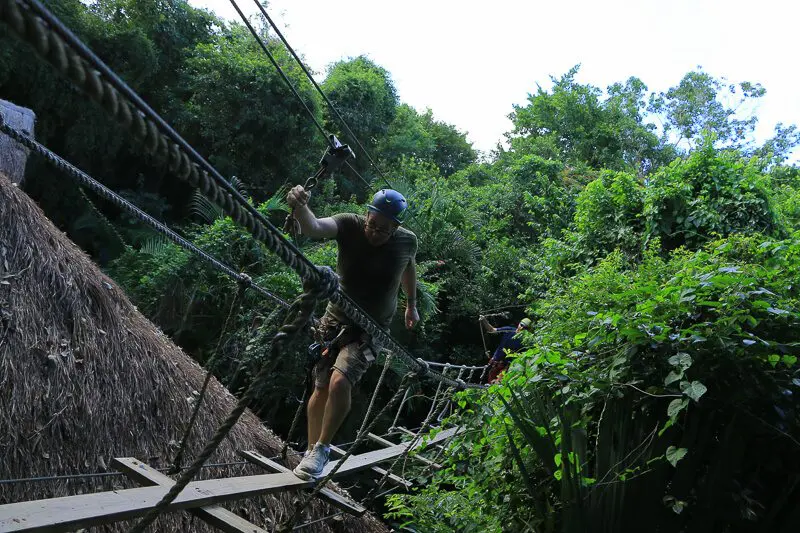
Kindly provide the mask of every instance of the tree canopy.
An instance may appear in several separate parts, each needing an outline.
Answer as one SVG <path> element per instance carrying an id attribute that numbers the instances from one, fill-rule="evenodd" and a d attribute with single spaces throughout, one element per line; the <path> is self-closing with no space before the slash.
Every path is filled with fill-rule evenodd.
<path id="1" fill-rule="evenodd" d="M 796 531 L 800 526 L 796 502 L 800 324 L 800 170 L 785 160 L 800 141 L 796 125 L 779 125 L 772 140 L 755 144 L 753 106 L 767 90 L 755 81 L 728 82 L 695 68 L 665 92 L 653 93 L 634 76 L 602 88 L 578 81 L 579 65 L 534 90 L 523 105 L 512 106 L 506 147 L 481 155 L 458 128 L 401 101 L 389 70 L 365 56 L 342 59 L 329 66 L 320 85 L 355 135 L 351 135 L 279 43 L 261 28 L 260 34 L 316 119 L 356 151 L 355 173 L 347 168 L 319 184 L 309 204 L 318 216 L 363 211 L 363 200 L 387 180 L 410 199 L 408 227 L 418 235 L 419 328 L 408 333 L 397 312 L 391 331 L 419 357 L 440 362 L 483 364 L 496 339 L 482 340 L 477 317 L 491 312 L 494 325 L 509 325 L 528 315 L 534 324 L 501 381 L 479 392 L 460 394 L 452 420 L 468 430 L 448 446 L 441 472 L 411 471 L 423 488 L 387 499 L 381 510 L 393 525 L 417 531 L 667 531 Z M 315 170 L 326 143 L 304 110 L 243 26 L 224 21 L 181 0 L 48 0 L 47 5 L 228 178 L 266 216 L 280 226 L 286 214 L 285 187 L 302 182 Z M 222 327 L 236 291 L 234 282 L 210 270 L 102 199 L 72 186 L 36 158 L 30 159 L 25 189 L 63 230 L 125 288 L 138 307 L 201 364 L 215 358 L 214 372 L 233 391 L 241 390 L 267 355 L 270 338 L 283 316 L 272 304 L 250 293 L 225 332 Z M 299 280 L 248 233 L 141 152 L 135 141 L 8 33 L 0 34 L 0 97 L 35 110 L 39 140 L 268 289 L 289 301 L 302 289 Z M 305 348 L 288 353 L 254 409 L 277 432 L 286 432 L 304 386 Z M 377 377 L 370 372 L 354 393 L 354 411 L 339 434 L 344 441 L 356 430 Z M 336 265 L 336 244 L 301 238 L 296 243 L 317 265 Z M 424 418 L 426 407 L 412 399 L 401 421 L 410 428 Z M 390 386 L 400 382 L 401 371 L 387 377 Z M 382 171 L 373 168 L 356 137 Z"/>

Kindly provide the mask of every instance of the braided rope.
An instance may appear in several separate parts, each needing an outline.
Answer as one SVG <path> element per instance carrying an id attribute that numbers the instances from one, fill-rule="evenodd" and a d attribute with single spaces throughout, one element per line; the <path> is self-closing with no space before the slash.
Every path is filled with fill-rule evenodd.
<path id="1" fill-rule="evenodd" d="M 245 284 L 262 295 L 274 301 L 283 307 L 289 307 L 288 303 L 281 298 L 253 282 L 250 277 L 240 273 L 190 242 L 162 223 L 106 187 L 41 144 L 30 137 L 25 133 L 10 126 L 0 117 L 0 131 L 44 158 L 50 164 L 78 182 L 79 185 L 87 187 L 114 205 L 130 214 L 182 248 L 200 257 L 216 269 L 232 278 L 240 284 Z"/>
<path id="2" fill-rule="evenodd" d="M 187 444 L 198 415 L 213 374 L 213 370 L 219 357 L 222 343 L 232 317 L 241 302 L 247 287 L 246 283 L 241 283 L 231 304 L 229 311 L 219 335 L 217 346 L 211 361 L 207 365 L 205 378 L 200 392 L 195 404 L 192 414 L 185 430 L 178 450 L 172 462 L 172 465 L 168 471 L 168 475 L 174 475 L 180 472 L 182 468 L 182 463 Z"/>
<path id="3" fill-rule="evenodd" d="M 119 242 L 123 248 L 129 245 L 128 244 L 122 235 L 118 230 L 100 210 L 85 192 L 84 187 L 77 187 L 79 193 L 86 203 L 90 210 L 113 235 Z"/>
<path id="4" fill-rule="evenodd" d="M 40 55 L 98 104 L 141 142 L 145 151 L 165 163 L 171 171 L 181 179 L 196 187 L 237 223 L 247 228 L 255 238 L 263 243 L 304 280 L 320 281 L 315 265 L 254 207 L 204 159 L 195 151 L 75 36 L 37 0 L 0 0 L 0 16 L 16 34 L 31 44 Z M 358 325 L 385 347 L 396 354 L 415 372 L 424 372 L 426 367 L 415 359 L 348 296 L 338 290 L 329 299 L 337 305 Z M 432 371 L 425 373 L 435 380 L 460 388 L 467 385 L 444 378 L 441 374 Z"/>
<path id="5" fill-rule="evenodd" d="M 435 397 L 427 416 L 423 423 L 409 443 L 403 453 L 397 457 L 383 475 L 376 486 L 368 493 L 364 500 L 366 506 L 370 505 L 378 495 L 378 493 L 386 482 L 398 463 L 402 460 L 404 464 L 407 460 L 410 453 L 430 426 L 431 421 L 434 413 L 438 411 L 440 406 L 446 403 L 456 388 L 450 387 L 442 397 L 437 406 Z M 433 468 L 430 464 L 428 468 Z"/>

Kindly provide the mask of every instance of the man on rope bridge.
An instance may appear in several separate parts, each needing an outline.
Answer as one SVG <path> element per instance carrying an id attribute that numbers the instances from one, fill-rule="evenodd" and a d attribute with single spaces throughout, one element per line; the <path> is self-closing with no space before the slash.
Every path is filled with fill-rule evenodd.
<path id="1" fill-rule="evenodd" d="M 490 368 L 487 380 L 488 383 L 495 383 L 501 379 L 502 375 L 509 366 L 509 362 L 507 359 L 508 352 L 512 353 L 518 351 L 522 346 L 520 339 L 517 336 L 521 331 L 529 329 L 532 321 L 528 318 L 524 318 L 518 323 L 517 327 L 507 326 L 496 328 L 489 323 L 485 316 L 481 315 L 480 318 L 481 327 L 488 333 L 493 334 L 501 334 L 502 336 L 496 349 L 489 361 Z"/>
<path id="2" fill-rule="evenodd" d="M 415 234 L 401 226 L 408 203 L 401 193 L 390 189 L 382 189 L 375 194 L 365 216 L 343 213 L 318 219 L 308 207 L 309 193 L 299 184 L 288 192 L 287 199 L 303 234 L 312 238 L 325 239 L 336 238 L 338 249 L 337 269 L 342 290 L 354 300 L 384 328 L 388 328 L 397 306 L 398 290 L 401 284 L 406 295 L 405 326 L 410 330 L 420 320 L 416 305 L 416 273 L 415 260 L 417 241 Z M 379 349 L 370 337 L 350 320 L 342 309 L 330 302 L 319 324 L 316 335 L 321 357 L 314 367 L 313 373 L 315 389 L 308 402 L 308 451 L 293 473 L 305 480 L 318 479 L 328 461 L 330 443 L 350 409 L 352 387 L 357 383 L 374 360 Z"/>

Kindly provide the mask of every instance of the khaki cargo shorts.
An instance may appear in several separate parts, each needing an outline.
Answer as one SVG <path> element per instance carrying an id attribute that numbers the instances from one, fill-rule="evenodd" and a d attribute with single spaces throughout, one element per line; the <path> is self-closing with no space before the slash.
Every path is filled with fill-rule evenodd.
<path id="1" fill-rule="evenodd" d="M 335 339 L 345 327 L 345 331 L 339 341 L 338 355 L 334 349 L 332 355 L 322 357 L 314 367 L 313 374 L 315 386 L 324 389 L 328 388 L 331 374 L 334 369 L 343 374 L 353 386 L 357 384 L 371 365 L 374 363 L 378 350 L 371 341 L 371 337 L 357 326 L 349 325 L 343 325 L 330 315 L 325 314 L 318 325 L 316 338 L 318 342 L 329 342 Z"/>

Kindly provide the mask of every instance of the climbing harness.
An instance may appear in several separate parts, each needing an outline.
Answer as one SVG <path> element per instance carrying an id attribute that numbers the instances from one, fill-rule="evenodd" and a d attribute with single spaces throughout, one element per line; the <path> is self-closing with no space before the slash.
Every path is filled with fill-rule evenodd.
<path id="1" fill-rule="evenodd" d="M 342 325 L 337 322 L 333 325 L 325 323 L 324 316 L 315 330 L 315 342 L 307 347 L 305 387 L 303 396 L 299 403 L 280 455 L 286 460 L 288 447 L 307 402 L 313 392 L 314 386 L 314 370 L 317 364 L 324 358 L 335 361 L 341 348 L 359 339 L 360 343 L 356 350 L 363 353 L 369 364 L 376 359 L 376 352 L 366 335 L 353 325 Z M 329 339 L 331 330 L 338 330 L 335 336 Z"/>

